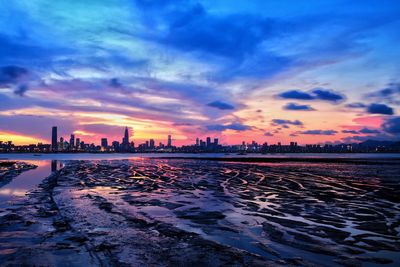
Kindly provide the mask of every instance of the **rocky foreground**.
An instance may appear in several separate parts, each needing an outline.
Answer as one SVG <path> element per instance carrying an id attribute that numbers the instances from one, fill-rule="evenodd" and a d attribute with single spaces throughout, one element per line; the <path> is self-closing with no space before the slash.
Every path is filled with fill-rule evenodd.
<path id="1" fill-rule="evenodd" d="M 275 266 L 283 265 L 304 266 L 353 266 L 372 265 L 395 266 L 400 263 L 400 166 L 396 164 L 389 165 L 304 163 L 243 164 L 193 160 L 140 159 L 129 161 L 70 161 L 64 168 L 47 178 L 37 190 L 31 194 L 27 201 L 9 209 L 0 218 L 0 262 L 2 266 L 12 265 L 81 266 L 101 265 L 108 266 Z"/>

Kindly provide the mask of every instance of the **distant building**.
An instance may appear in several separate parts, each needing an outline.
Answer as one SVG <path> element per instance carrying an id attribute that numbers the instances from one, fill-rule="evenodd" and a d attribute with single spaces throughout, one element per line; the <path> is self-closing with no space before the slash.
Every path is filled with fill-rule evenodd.
<path id="1" fill-rule="evenodd" d="M 101 147 L 106 148 L 108 147 L 108 142 L 107 138 L 102 138 L 101 141 Z"/>
<path id="2" fill-rule="evenodd" d="M 57 151 L 58 149 L 58 144 L 57 140 L 58 142 L 57 132 L 57 128 L 58 127 L 54 126 L 52 128 L 52 142 L 51 147 L 52 151 Z"/>
<path id="3" fill-rule="evenodd" d="M 59 146 L 58 150 L 63 151 L 64 149 L 64 138 L 62 137 L 60 137 Z"/>
<path id="4" fill-rule="evenodd" d="M 150 149 L 154 149 L 155 147 L 155 143 L 154 139 L 150 139 L 149 146 Z"/>
<path id="5" fill-rule="evenodd" d="M 167 145 L 168 147 L 172 147 L 172 139 L 171 135 L 168 135 Z"/>
<path id="6" fill-rule="evenodd" d="M 206 140 L 206 145 L 208 148 L 211 147 L 211 137 L 207 137 Z"/>
<path id="7" fill-rule="evenodd" d="M 124 136 L 122 140 L 122 144 L 121 145 L 122 151 L 127 152 L 128 152 L 130 148 L 129 137 L 129 131 L 127 126 L 125 129 Z"/>
<path id="8" fill-rule="evenodd" d="M 217 147 L 218 145 L 218 140 L 219 142 L 218 138 L 214 138 L 214 146 Z"/>
<path id="9" fill-rule="evenodd" d="M 71 133 L 70 140 L 70 144 L 69 142 L 70 150 L 73 150 L 75 147 L 75 136 L 72 134 Z"/>
<path id="10" fill-rule="evenodd" d="M 112 146 L 114 150 L 115 151 L 119 151 L 120 143 L 118 141 L 114 141 L 112 142 Z"/>
<path id="11" fill-rule="evenodd" d="M 122 141 L 122 145 L 128 145 L 129 143 L 129 134 L 128 127 L 125 128 L 124 136 Z"/>

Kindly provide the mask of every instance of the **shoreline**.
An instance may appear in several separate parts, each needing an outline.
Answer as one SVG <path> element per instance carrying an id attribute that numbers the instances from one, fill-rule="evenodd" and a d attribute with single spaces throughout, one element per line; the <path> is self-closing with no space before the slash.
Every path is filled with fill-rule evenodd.
<path id="1" fill-rule="evenodd" d="M 302 162 L 307 163 L 328 163 L 351 164 L 365 164 L 370 165 L 379 164 L 388 165 L 395 165 L 400 164 L 400 158 L 347 158 L 288 158 L 271 158 L 251 157 L 247 158 L 243 157 L 229 157 L 224 158 L 214 157 L 158 157 L 152 159 L 171 159 L 192 160 L 196 160 L 219 161 L 226 162 L 249 163 L 285 163 L 289 162 L 300 163 Z"/>

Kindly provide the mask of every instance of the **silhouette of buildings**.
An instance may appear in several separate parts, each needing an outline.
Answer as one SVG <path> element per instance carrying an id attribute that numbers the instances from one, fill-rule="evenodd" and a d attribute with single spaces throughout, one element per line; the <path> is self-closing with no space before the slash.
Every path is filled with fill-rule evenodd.
<path id="1" fill-rule="evenodd" d="M 167 146 L 169 148 L 173 147 L 172 146 L 172 139 L 171 135 L 168 135 Z"/>
<path id="2" fill-rule="evenodd" d="M 137 152 L 142 153 L 152 152 L 161 153 L 165 152 L 172 153 L 176 152 L 183 153 L 237 153 L 241 154 L 248 153 L 383 153 L 387 152 L 396 153 L 400 153 L 400 142 L 369 140 L 361 143 L 341 144 L 334 145 L 330 144 L 307 144 L 301 147 L 297 142 L 293 141 L 286 145 L 280 142 L 271 145 L 267 143 L 259 144 L 254 141 L 250 143 L 243 142 L 237 145 L 221 145 L 218 138 L 214 138 L 212 143 L 210 137 L 206 137 L 206 142 L 196 137 L 195 144 L 178 147 L 172 145 L 172 136 L 168 134 L 166 147 L 161 141 L 156 147 L 156 140 L 151 139 L 141 144 L 136 148 L 134 142 L 129 140 L 129 129 L 125 126 L 122 142 L 114 141 L 109 145 L 107 138 L 101 138 L 100 145 L 88 144 L 71 134 L 68 142 L 61 136 L 58 141 L 58 126 L 53 126 L 51 133 L 51 144 L 42 144 L 42 143 L 18 146 L 9 141 L 6 142 L 0 141 L 0 153 L 9 153 L 13 152 L 28 153 L 55 153 L 59 152 L 66 153 L 77 153 L 81 152 L 98 153 L 105 152 L 110 153 L 117 152 L 128 153 L 133 153 Z"/>
<path id="3" fill-rule="evenodd" d="M 73 134 L 72 133 L 70 137 L 70 141 L 69 145 L 71 146 L 69 146 L 70 150 L 74 150 L 75 148 L 75 135 Z"/>
<path id="4" fill-rule="evenodd" d="M 101 147 L 106 149 L 107 147 L 108 149 L 108 142 L 107 138 L 102 138 L 101 141 Z"/>

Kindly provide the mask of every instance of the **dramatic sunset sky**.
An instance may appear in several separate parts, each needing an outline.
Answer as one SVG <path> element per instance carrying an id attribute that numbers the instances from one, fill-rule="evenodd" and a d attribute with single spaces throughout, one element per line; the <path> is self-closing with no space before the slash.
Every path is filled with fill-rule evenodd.
<path id="1" fill-rule="evenodd" d="M 196 1 L 164 0 L 0 0 L 0 141 L 12 140 L 18 144 L 50 142 L 51 126 L 59 126 L 59 135 L 68 138 L 71 133 L 88 142 L 99 144 L 101 136 L 121 142 L 124 126 L 134 129 L 133 140 L 138 143 L 150 138 L 165 142 L 168 134 L 172 134 L 175 145 L 194 143 L 196 137 L 219 137 L 222 144 L 236 144 L 243 140 L 273 143 L 295 141 L 301 144 L 323 142 L 358 142 L 369 138 L 391 140 L 400 140 L 400 1 L 392 0 L 349 1 L 299 0 L 212 0 Z"/>

